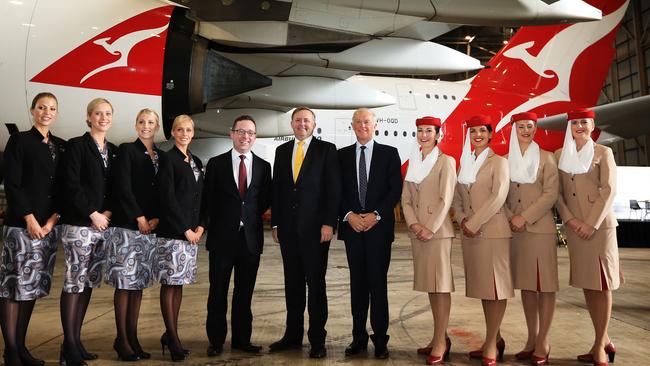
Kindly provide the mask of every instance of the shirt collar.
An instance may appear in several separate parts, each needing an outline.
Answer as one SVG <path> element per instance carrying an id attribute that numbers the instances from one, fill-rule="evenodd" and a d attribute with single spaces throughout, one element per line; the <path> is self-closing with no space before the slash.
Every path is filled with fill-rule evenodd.
<path id="1" fill-rule="evenodd" d="M 239 162 L 240 160 L 240 155 L 243 155 L 235 149 L 233 149 L 235 148 L 231 149 L 231 156 L 233 161 L 235 161 Z M 248 161 L 252 161 L 252 151 L 248 151 L 247 153 L 243 154 Z"/>
<path id="2" fill-rule="evenodd" d="M 51 132 L 50 134 L 49 130 L 47 136 L 45 136 L 34 126 L 32 126 L 31 130 L 30 130 L 33 135 L 38 138 L 41 142 L 45 140 L 46 137 L 49 138 L 51 137 Z"/>
<path id="3" fill-rule="evenodd" d="M 356 149 L 359 150 L 361 146 L 365 146 L 366 147 L 366 151 L 371 151 L 374 146 L 374 139 L 371 139 L 369 142 L 364 145 L 361 145 L 359 141 L 356 141 L 355 146 L 356 144 Z"/>
<path id="4" fill-rule="evenodd" d="M 305 148 L 310 145 L 311 141 L 312 141 L 313 135 L 312 135 L 302 140 L 304 142 L 303 147 L 304 148 Z M 300 140 L 298 140 L 297 137 L 294 141 L 295 145 L 297 146 L 297 145 Z"/>

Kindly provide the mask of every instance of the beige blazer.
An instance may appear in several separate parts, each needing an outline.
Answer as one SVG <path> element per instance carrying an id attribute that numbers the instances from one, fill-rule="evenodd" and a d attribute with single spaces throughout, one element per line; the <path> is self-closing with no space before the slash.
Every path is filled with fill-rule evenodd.
<path id="1" fill-rule="evenodd" d="M 515 215 L 521 215 L 526 221 L 526 231 L 534 233 L 546 233 L 551 234 L 556 232 L 555 223 L 551 209 L 557 200 L 559 189 L 559 182 L 557 164 L 552 153 L 544 150 L 540 150 L 540 158 L 537 179 L 534 183 L 526 184 L 511 182 L 508 195 L 506 202 L 506 212 L 508 219 Z"/>
<path id="2" fill-rule="evenodd" d="M 594 144 L 594 157 L 589 171 L 583 174 L 571 175 L 559 169 L 560 183 L 560 193 L 556 205 L 563 221 L 566 222 L 573 218 L 576 218 L 595 228 L 612 228 L 618 226 L 612 207 L 616 191 L 616 166 L 612 150 L 608 147 L 598 144 Z M 562 149 L 555 151 L 555 161 L 559 161 Z"/>
<path id="3" fill-rule="evenodd" d="M 455 236 L 452 222 L 449 213 L 453 198 L 456 181 L 455 160 L 447 155 L 440 153 L 438 159 L 428 175 L 420 184 L 404 181 L 401 199 L 403 213 L 408 227 L 413 224 L 420 223 L 434 233 L 433 239 L 450 238 Z M 415 234 L 409 231 L 409 237 L 416 238 Z"/>
<path id="4" fill-rule="evenodd" d="M 508 195 L 509 183 L 509 167 L 506 159 L 490 151 L 488 156 L 478 172 L 475 182 L 469 186 L 457 182 L 453 204 L 455 219 L 459 224 L 467 217 L 466 227 L 473 232 L 481 231 L 479 238 L 511 238 L 511 232 L 505 209 L 505 201 Z"/>

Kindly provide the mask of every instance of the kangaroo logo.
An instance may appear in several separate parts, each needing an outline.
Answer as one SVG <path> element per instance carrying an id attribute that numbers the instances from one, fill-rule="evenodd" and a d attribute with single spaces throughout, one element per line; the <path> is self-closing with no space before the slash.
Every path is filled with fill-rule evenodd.
<path id="1" fill-rule="evenodd" d="M 527 111 L 551 102 L 570 102 L 570 87 L 571 71 L 576 60 L 585 50 L 611 32 L 619 23 L 627 8 L 628 0 L 615 11 L 605 16 L 599 21 L 575 24 L 564 29 L 549 41 L 544 46 L 537 56 L 532 56 L 528 50 L 534 45 L 534 41 L 526 42 L 515 46 L 505 51 L 503 55 L 508 58 L 521 60 L 533 71 L 542 78 L 557 78 L 558 82 L 554 88 L 544 93 L 530 99 L 512 110 L 501 119 L 496 128 L 497 131 L 507 125 L 512 115 L 520 112 Z"/>
<path id="2" fill-rule="evenodd" d="M 121 55 L 121 57 L 117 60 L 99 67 L 89 72 L 80 80 L 80 84 L 82 84 L 89 78 L 103 71 L 114 68 L 128 66 L 128 57 L 131 50 L 134 47 L 139 43 L 149 38 L 157 36 L 168 28 L 168 23 L 163 26 L 158 28 L 142 30 L 123 35 L 115 40 L 111 43 L 107 43 L 112 37 L 101 38 L 94 41 L 93 43 L 101 46 L 109 53 L 113 55 Z"/>

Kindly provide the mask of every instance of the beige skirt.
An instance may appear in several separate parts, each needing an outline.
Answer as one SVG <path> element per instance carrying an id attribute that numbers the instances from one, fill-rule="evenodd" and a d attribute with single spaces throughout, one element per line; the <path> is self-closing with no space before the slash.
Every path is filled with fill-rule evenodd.
<path id="1" fill-rule="evenodd" d="M 411 239 L 414 268 L 414 290 L 429 293 L 450 293 L 455 291 L 453 276 L 451 265 L 451 250 L 452 238 L 443 238 L 441 239 L 433 239 L 427 242 L 423 242 L 417 239 Z"/>
<path id="2" fill-rule="evenodd" d="M 516 289 L 545 292 L 556 292 L 559 288 L 558 279 L 557 256 L 557 251 L 556 246 L 557 238 L 555 234 L 546 234 L 526 232 L 517 233 L 513 231 L 513 236 L 511 240 L 511 263 L 513 271 L 513 282 Z"/>
<path id="3" fill-rule="evenodd" d="M 514 292 L 510 260 L 510 238 L 472 238 L 462 237 L 462 247 L 466 285 L 466 296 L 468 297 L 489 300 L 498 300 L 514 297 Z"/>
<path id="4" fill-rule="evenodd" d="M 592 239 L 586 241 L 581 239 L 571 230 L 566 231 L 570 262 L 570 285 L 579 288 L 595 290 L 603 290 L 605 286 L 602 286 L 601 279 L 606 282 L 606 288 L 610 290 L 615 290 L 619 288 L 620 284 L 620 276 L 619 257 L 616 234 L 616 228 L 603 228 L 596 231 Z"/>

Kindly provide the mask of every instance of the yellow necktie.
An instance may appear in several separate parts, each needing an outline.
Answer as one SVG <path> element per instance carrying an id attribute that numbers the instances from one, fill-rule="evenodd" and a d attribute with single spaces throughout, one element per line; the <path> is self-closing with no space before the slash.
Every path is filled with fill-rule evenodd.
<path id="1" fill-rule="evenodd" d="M 303 149 L 304 141 L 299 141 L 295 156 L 293 167 L 293 175 L 294 183 L 296 182 L 304 159 L 304 154 Z"/>

